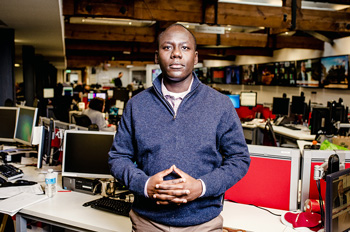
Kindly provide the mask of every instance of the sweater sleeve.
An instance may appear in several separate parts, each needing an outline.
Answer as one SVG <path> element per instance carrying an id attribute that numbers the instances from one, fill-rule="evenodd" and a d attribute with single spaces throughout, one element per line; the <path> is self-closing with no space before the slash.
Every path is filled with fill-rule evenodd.
<path id="1" fill-rule="evenodd" d="M 206 184 L 206 191 L 203 197 L 208 197 L 212 196 L 216 197 L 222 195 L 228 189 L 238 182 L 247 172 L 250 164 L 250 158 L 247 146 L 245 140 L 242 127 L 236 111 L 232 108 L 227 108 L 229 109 L 222 117 L 217 131 L 219 150 L 223 158 L 222 165 L 211 172 L 199 178 Z"/>
<path id="2" fill-rule="evenodd" d="M 130 104 L 129 103 L 124 111 L 113 143 L 109 153 L 109 164 L 111 169 L 111 173 L 117 180 L 121 182 L 131 191 L 136 194 L 144 196 L 144 188 L 148 177 L 142 170 L 138 168 L 134 162 L 134 154 L 133 139 L 134 139 L 132 127 L 131 110 Z"/>

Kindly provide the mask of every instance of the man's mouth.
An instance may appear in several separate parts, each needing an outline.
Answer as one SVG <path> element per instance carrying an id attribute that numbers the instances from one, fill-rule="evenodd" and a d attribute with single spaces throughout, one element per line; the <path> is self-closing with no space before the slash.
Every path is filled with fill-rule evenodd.
<path id="1" fill-rule="evenodd" d="M 175 64 L 170 64 L 170 68 L 175 69 L 179 69 L 185 67 L 183 65 L 178 63 L 173 63 Z"/>

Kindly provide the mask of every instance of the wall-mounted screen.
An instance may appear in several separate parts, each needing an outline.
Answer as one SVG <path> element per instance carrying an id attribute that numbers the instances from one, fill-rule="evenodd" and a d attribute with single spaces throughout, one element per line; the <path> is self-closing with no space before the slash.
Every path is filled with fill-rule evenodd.
<path id="1" fill-rule="evenodd" d="M 264 64 L 258 64 L 258 72 L 257 74 L 258 84 L 267 85 L 274 85 L 278 84 L 276 76 L 277 70 L 276 72 L 276 67 L 274 63 L 266 63 Z"/>
<path id="2" fill-rule="evenodd" d="M 345 56 L 325 57 L 321 58 L 321 62 L 323 70 L 323 75 L 321 79 L 321 83 L 324 87 L 325 88 L 336 88 L 347 89 L 349 85 L 348 77 L 349 65 L 349 60 L 347 55 Z"/>
<path id="3" fill-rule="evenodd" d="M 287 86 L 295 86 L 296 84 L 296 62 L 294 61 L 286 61 L 284 62 L 279 62 L 275 63 L 276 79 L 276 81 L 278 85 Z"/>
<path id="4" fill-rule="evenodd" d="M 296 84 L 297 86 L 312 87 L 319 87 L 320 80 L 322 75 L 322 67 L 321 60 L 319 59 L 308 59 L 306 60 L 301 60 L 297 61 L 297 77 Z"/>
<path id="5" fill-rule="evenodd" d="M 241 68 L 241 76 L 242 84 L 256 84 L 256 74 L 257 74 L 256 70 L 256 66 L 255 64 L 251 64 L 249 65 L 242 65 Z"/>

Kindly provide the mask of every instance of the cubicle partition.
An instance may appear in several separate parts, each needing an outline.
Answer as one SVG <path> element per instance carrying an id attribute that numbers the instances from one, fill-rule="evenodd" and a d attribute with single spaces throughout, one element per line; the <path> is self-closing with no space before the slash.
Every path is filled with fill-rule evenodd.
<path id="1" fill-rule="evenodd" d="M 251 157 L 251 164 L 246 176 L 241 179 L 238 183 L 225 192 L 225 199 L 240 203 L 285 210 L 297 210 L 298 206 L 298 187 L 300 168 L 300 153 L 299 149 L 277 147 L 273 147 L 253 145 L 248 145 L 249 152 Z"/>
<path id="2" fill-rule="evenodd" d="M 302 155 L 301 174 L 301 196 L 300 209 L 304 211 L 305 201 L 308 199 L 319 199 L 319 193 L 316 182 L 314 179 L 314 169 L 316 165 L 322 165 L 326 160 L 327 162 L 330 155 L 336 154 L 341 155 L 345 157 L 345 168 L 350 168 L 350 151 L 343 151 L 339 150 L 335 151 L 331 150 L 304 150 Z M 321 195 L 323 200 L 325 200 L 326 181 L 322 179 L 320 181 Z"/>

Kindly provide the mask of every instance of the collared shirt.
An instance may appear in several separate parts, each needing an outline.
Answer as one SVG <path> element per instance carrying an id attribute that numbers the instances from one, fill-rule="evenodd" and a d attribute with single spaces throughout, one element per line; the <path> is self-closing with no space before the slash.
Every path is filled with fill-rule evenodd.
<path id="1" fill-rule="evenodd" d="M 185 91 L 180 93 L 176 93 L 168 91 L 164 83 L 162 78 L 161 87 L 163 95 L 166 99 L 172 106 L 176 116 L 177 110 L 184 97 L 190 92 L 193 81 L 193 77 L 189 86 L 189 88 Z"/>

